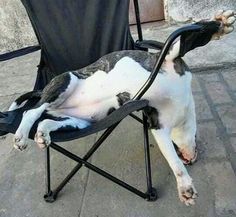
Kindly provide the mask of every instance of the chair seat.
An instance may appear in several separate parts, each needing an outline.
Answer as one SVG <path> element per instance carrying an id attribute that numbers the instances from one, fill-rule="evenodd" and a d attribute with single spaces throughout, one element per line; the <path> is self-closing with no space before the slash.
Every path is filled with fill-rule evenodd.
<path id="1" fill-rule="evenodd" d="M 51 133 L 51 137 L 53 142 L 59 142 L 68 141 L 76 139 L 87 136 L 94 133 L 104 130 L 123 119 L 132 112 L 140 110 L 148 106 L 148 100 L 137 100 L 135 101 L 130 101 L 123 105 L 123 106 L 116 110 L 106 117 L 98 122 L 94 123 L 88 127 L 83 129 L 78 129 L 64 128 L 60 130 Z M 16 110 L 1 113 L 0 120 L 0 130 L 6 132 L 11 133 L 15 133 L 21 121 L 23 112 L 30 109 L 27 105 L 23 107 Z M 43 115 L 33 126 L 29 136 L 32 140 L 36 132 L 38 123 L 46 117 Z"/>

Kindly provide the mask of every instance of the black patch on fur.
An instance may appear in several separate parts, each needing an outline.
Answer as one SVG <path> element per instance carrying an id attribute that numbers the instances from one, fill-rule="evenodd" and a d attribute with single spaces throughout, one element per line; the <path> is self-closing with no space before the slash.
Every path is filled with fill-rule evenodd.
<path id="1" fill-rule="evenodd" d="M 181 58 L 176 58 L 174 61 L 174 68 L 177 74 L 179 74 L 181 76 L 185 75 L 185 71 L 189 71 L 189 69 L 187 65 L 185 63 Z"/>
<path id="2" fill-rule="evenodd" d="M 126 92 L 123 92 L 116 95 L 117 97 L 117 101 L 118 99 L 119 106 L 121 106 L 126 102 L 130 100 L 130 93 Z"/>
<path id="3" fill-rule="evenodd" d="M 85 79 L 91 76 L 90 75 L 90 74 L 85 72 L 79 71 L 72 71 L 70 72 L 74 74 L 72 75 L 74 75 L 79 79 Z"/>
<path id="4" fill-rule="evenodd" d="M 80 129 L 77 125 L 76 127 L 69 125 L 65 125 L 65 126 L 58 128 L 57 131 L 66 131 L 79 130 Z"/>
<path id="5" fill-rule="evenodd" d="M 56 121 L 63 121 L 71 118 L 67 117 L 62 117 L 54 116 L 50 114 L 46 113 L 48 112 L 47 111 L 43 112 L 43 119 L 50 119 Z"/>
<path id="6" fill-rule="evenodd" d="M 219 31 L 221 23 L 218 21 L 201 21 L 194 24 L 197 25 L 201 27 L 201 30 L 198 32 L 187 32 L 182 34 L 181 36 L 180 43 L 181 41 L 180 48 L 180 56 L 182 57 L 189 51 L 194 49 L 194 48 L 206 45 L 211 39 L 213 35 Z"/>
<path id="7" fill-rule="evenodd" d="M 161 124 L 159 122 L 159 114 L 158 110 L 152 107 L 146 107 L 148 108 L 144 110 L 145 114 L 147 115 L 149 126 L 149 128 L 154 129 L 161 129 Z"/>
<path id="8" fill-rule="evenodd" d="M 107 115 L 109 115 L 116 110 L 114 107 L 112 107 L 108 110 Z"/>
<path id="9" fill-rule="evenodd" d="M 103 71 L 108 73 L 112 68 L 110 66 L 110 59 L 112 59 L 112 57 L 108 55 L 101 57 L 100 59 L 93 63 L 81 69 L 72 71 L 73 74 L 80 79 L 85 79 L 91 76 L 99 70 Z"/>
<path id="10" fill-rule="evenodd" d="M 40 104 L 45 103 L 45 102 L 50 103 L 56 101 L 60 95 L 61 94 L 65 91 L 70 83 L 70 75 L 68 72 L 57 76 L 53 79 L 50 82 L 43 90 L 40 102 Z"/>
<path id="11" fill-rule="evenodd" d="M 144 68 L 149 71 L 152 71 L 153 68 L 159 55 L 159 53 L 150 53 L 145 51 L 137 50 L 124 50 L 120 51 L 116 51 L 103 56 L 95 62 L 81 69 L 72 71 L 72 73 L 80 79 L 84 79 L 89 77 L 99 70 L 105 71 L 107 73 L 112 69 L 113 69 L 115 65 L 121 58 L 125 57 L 129 57 L 136 61 L 137 62 Z M 162 70 L 159 71 L 162 72 Z"/>

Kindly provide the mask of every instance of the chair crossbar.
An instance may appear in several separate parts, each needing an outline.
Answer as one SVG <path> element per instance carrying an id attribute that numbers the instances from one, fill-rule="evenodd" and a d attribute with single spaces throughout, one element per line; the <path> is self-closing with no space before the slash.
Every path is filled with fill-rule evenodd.
<path id="1" fill-rule="evenodd" d="M 115 177 L 103 170 L 92 164 L 72 153 L 52 142 L 51 147 L 52 148 L 62 153 L 66 156 L 75 161 L 80 163 L 91 170 L 112 181 L 119 185 L 136 194 L 143 198 L 147 199 L 148 195 L 142 192 L 128 184 L 119 179 Z"/>
<path id="2" fill-rule="evenodd" d="M 143 123 L 142 119 L 135 115 L 131 113 L 131 114 L 128 115 L 131 117 L 142 124 L 143 124 Z"/>
<path id="3" fill-rule="evenodd" d="M 102 176 L 117 184 L 139 196 L 149 201 L 155 201 L 157 198 L 156 190 L 152 186 L 151 175 L 150 154 L 148 136 L 148 125 L 146 116 L 143 113 L 143 120 L 144 144 L 145 154 L 146 172 L 147 188 L 147 192 L 143 192 L 123 181 L 119 179 L 105 171 L 92 164 L 87 161 L 100 146 L 118 125 L 120 122 L 115 124 L 106 130 L 96 142 L 84 156 L 83 158 L 80 157 L 69 151 L 54 143 L 50 144 L 46 151 L 46 193 L 44 196 L 45 202 L 54 202 L 56 199 L 58 194 L 68 182 L 79 170 L 83 166 L 84 166 Z M 50 148 L 51 148 L 59 152 L 78 163 L 71 171 L 67 176 L 59 185 L 55 190 L 51 191 L 50 168 Z"/>
<path id="4" fill-rule="evenodd" d="M 52 192 L 51 190 L 50 183 L 50 155 L 49 146 L 46 151 L 46 192 L 47 192 L 44 196 L 45 200 L 48 202 L 52 202 L 55 200 L 56 200 L 58 194 L 69 181 L 79 170 L 83 165 L 80 161 L 64 179 Z M 87 161 L 100 146 L 113 131 L 118 125 L 120 122 L 117 123 L 107 129 L 94 144 L 84 156 L 82 159 L 85 161 Z M 51 147 L 56 143 L 52 143 L 51 145 L 50 143 L 50 147 Z M 64 155 L 64 153 L 60 152 L 61 153 Z"/>

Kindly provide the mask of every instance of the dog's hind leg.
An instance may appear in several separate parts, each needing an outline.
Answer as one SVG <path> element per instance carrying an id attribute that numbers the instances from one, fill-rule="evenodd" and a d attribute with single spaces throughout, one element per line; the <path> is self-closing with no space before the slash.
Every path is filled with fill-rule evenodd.
<path id="1" fill-rule="evenodd" d="M 178 150 L 177 151 L 179 156 L 185 165 L 186 164 L 191 164 L 195 162 L 197 158 L 197 150 L 195 136 L 196 138 L 196 128 L 197 130 L 196 122 L 195 107 L 193 97 L 191 97 L 191 100 L 190 105 L 187 111 L 186 110 L 185 118 L 181 124 L 173 129 L 171 133 L 171 137 L 174 142 L 177 146 Z"/>
<path id="2" fill-rule="evenodd" d="M 152 129 L 152 133 L 162 153 L 166 159 L 172 170 L 176 178 L 178 191 L 180 200 L 186 204 L 187 205 L 193 205 L 195 202 L 196 197 L 197 199 L 197 193 L 192 181 L 192 179 L 189 175 L 185 167 L 182 162 L 179 158 L 174 148 L 170 135 L 170 130 L 165 128 L 161 128 L 163 129 Z"/>
<path id="3" fill-rule="evenodd" d="M 50 145 L 51 141 L 50 134 L 50 132 L 55 131 L 62 128 L 66 127 L 82 129 L 87 127 L 91 124 L 88 121 L 72 117 L 64 116 L 65 117 L 61 117 L 60 120 L 56 120 L 46 119 L 39 123 L 35 137 L 35 141 L 41 149 L 42 149 Z"/>
<path id="4" fill-rule="evenodd" d="M 23 115 L 22 121 L 21 122 L 14 136 L 14 148 L 16 148 L 18 150 L 24 150 L 27 146 L 27 141 L 29 134 L 30 131 L 32 127 L 35 122 L 42 114 L 47 108 L 49 105 L 49 103 L 43 103 L 42 105 L 36 108 L 26 111 Z"/>
<path id="5" fill-rule="evenodd" d="M 177 58 L 179 57 L 183 57 L 187 52 L 196 48 L 205 45 L 212 40 L 219 39 L 226 34 L 228 34 L 232 32 L 234 28 L 234 26 L 233 25 L 236 19 L 233 11 L 229 10 L 225 11 L 221 10 L 216 14 L 212 20 L 205 20 L 198 22 L 194 23 L 202 28 L 199 32 L 189 32 L 185 33 L 179 38 L 176 41 L 172 46 L 169 51 L 165 59 L 168 63 L 168 61 L 172 61 Z"/>

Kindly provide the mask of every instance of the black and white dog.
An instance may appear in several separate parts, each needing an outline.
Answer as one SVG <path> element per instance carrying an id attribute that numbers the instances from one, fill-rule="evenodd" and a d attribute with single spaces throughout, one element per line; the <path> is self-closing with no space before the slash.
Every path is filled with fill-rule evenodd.
<path id="1" fill-rule="evenodd" d="M 67 72 L 55 77 L 44 89 L 41 94 L 41 98 L 38 104 L 32 109 L 24 113 L 21 123 L 14 137 L 14 147 L 19 150 L 25 149 L 27 145 L 27 139 L 30 131 L 34 123 L 44 112 L 56 117 L 61 117 L 57 120 L 45 119 L 38 124 L 37 132 L 35 136 L 35 140 L 41 149 L 51 144 L 50 133 L 66 126 L 82 129 L 97 121 L 102 119 L 134 96 L 147 79 L 154 64 L 156 58 L 158 54 L 152 54 L 142 51 L 121 51 L 108 54 L 93 64 L 80 70 Z M 149 101 L 150 110 L 149 117 L 151 125 L 151 131 L 162 152 L 169 164 L 176 178 L 178 191 L 180 200 L 187 205 L 194 204 L 197 196 L 197 192 L 189 175 L 183 163 L 176 153 L 172 141 L 174 141 L 182 155 L 184 163 L 194 162 L 197 156 L 195 140 L 196 128 L 195 108 L 191 88 L 191 74 L 188 68 L 180 57 L 183 56 L 180 40 L 176 40 L 165 59 L 160 71 L 156 79 L 152 85 L 142 98 Z M 201 33 L 191 33 L 191 35 L 185 43 L 185 53 L 190 50 L 196 47 L 204 45 L 212 39 L 218 39 L 222 36 L 233 31 L 233 23 L 235 22 L 234 11 L 219 11 L 212 20 L 198 22 L 204 28 Z M 15 109 L 22 105 L 17 100 L 11 106 L 9 110 Z"/>

